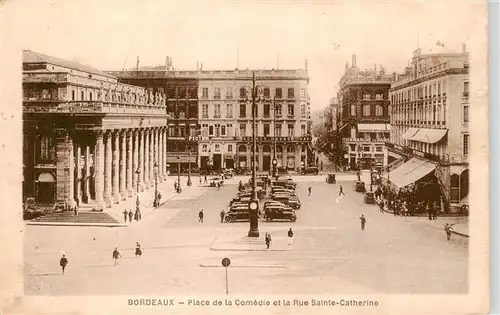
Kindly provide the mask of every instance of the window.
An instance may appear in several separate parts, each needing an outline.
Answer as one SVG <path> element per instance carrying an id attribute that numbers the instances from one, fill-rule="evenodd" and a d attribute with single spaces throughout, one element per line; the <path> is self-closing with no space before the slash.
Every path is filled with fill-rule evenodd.
<path id="1" fill-rule="evenodd" d="M 242 118 L 246 117 L 246 104 L 242 103 L 240 105 L 240 118 Z"/>
<path id="2" fill-rule="evenodd" d="M 276 127 L 276 136 L 281 137 L 282 135 L 282 126 L 281 124 L 277 124 Z"/>
<path id="3" fill-rule="evenodd" d="M 42 136 L 40 142 L 40 160 L 43 161 L 49 161 L 53 160 L 53 153 L 52 155 L 53 147 L 53 141 L 52 137 L 46 136 Z"/>
<path id="4" fill-rule="evenodd" d="M 203 89 L 202 87 L 202 98 L 206 98 L 204 99 L 208 98 L 208 88 L 204 87 Z"/>
<path id="5" fill-rule="evenodd" d="M 226 117 L 228 118 L 232 118 L 233 116 L 233 108 L 232 104 L 227 104 L 226 109 Z"/>
<path id="6" fill-rule="evenodd" d="M 226 99 L 233 99 L 233 89 L 232 87 L 228 87 L 226 91 Z"/>
<path id="7" fill-rule="evenodd" d="M 259 103 L 256 103 L 255 106 L 255 116 L 258 117 L 258 115 Z"/>
<path id="8" fill-rule="evenodd" d="M 208 104 L 202 104 L 202 117 L 204 118 L 208 118 Z"/>
<path id="9" fill-rule="evenodd" d="M 202 147 L 202 152 L 207 152 L 208 150 L 208 145 L 207 144 L 203 144 Z"/>
<path id="10" fill-rule="evenodd" d="M 294 135 L 294 125 L 292 124 L 288 124 L 288 137 L 293 137 Z"/>
<path id="11" fill-rule="evenodd" d="M 245 137 L 246 135 L 246 124 L 240 124 L 240 135 L 241 137 Z"/>
<path id="12" fill-rule="evenodd" d="M 84 93 L 84 91 L 81 91 L 81 99 L 82 101 L 85 100 Z"/>
<path id="13" fill-rule="evenodd" d="M 301 136 L 305 136 L 306 134 L 306 126 L 305 125 L 301 125 Z"/>
<path id="14" fill-rule="evenodd" d="M 93 99 L 93 94 L 91 91 L 89 94 L 89 100 L 92 101 Z"/>
<path id="15" fill-rule="evenodd" d="M 363 116 L 370 116 L 370 105 L 363 105 Z"/>
<path id="16" fill-rule="evenodd" d="M 185 131 L 186 127 L 183 125 L 182 124 L 179 128 L 179 137 L 185 137 Z"/>
<path id="17" fill-rule="evenodd" d="M 263 116 L 265 117 L 269 117 L 270 115 L 270 104 L 264 104 L 264 109 Z"/>
<path id="18" fill-rule="evenodd" d="M 72 99 L 74 102 L 75 98 L 75 92 L 76 91 L 72 90 Z"/>
<path id="19" fill-rule="evenodd" d="M 376 116 L 383 116 L 383 109 L 382 105 L 376 105 Z"/>
<path id="20" fill-rule="evenodd" d="M 215 151 L 218 152 L 220 151 L 220 145 L 219 144 L 215 144 Z"/>
<path id="21" fill-rule="evenodd" d="M 219 104 L 215 104 L 214 109 L 214 118 L 220 118 L 221 116 L 221 105 Z"/>
<path id="22" fill-rule="evenodd" d="M 365 152 L 369 152 L 370 151 L 370 147 L 368 146 L 363 146 L 363 151 Z"/>
<path id="23" fill-rule="evenodd" d="M 245 97 L 246 99 L 246 89 L 243 87 L 241 87 L 240 90 L 240 98 L 244 99 Z"/>
<path id="24" fill-rule="evenodd" d="M 229 144 L 228 147 L 227 151 L 230 152 L 234 151 L 233 150 L 233 145 Z"/>
<path id="25" fill-rule="evenodd" d="M 276 88 L 275 91 L 275 97 L 278 98 L 282 98 L 282 89 L 280 88 Z"/>
<path id="26" fill-rule="evenodd" d="M 381 146 L 377 146 L 376 148 L 376 152 L 382 152 L 383 151 L 383 147 Z"/>
<path id="27" fill-rule="evenodd" d="M 232 124 L 227 124 L 227 135 L 229 136 L 233 136 Z"/>
<path id="28" fill-rule="evenodd" d="M 216 87 L 215 89 L 214 87 L 214 99 L 220 99 L 221 97 L 220 92 L 220 88 Z"/>
<path id="29" fill-rule="evenodd" d="M 364 94 L 363 97 L 364 100 L 370 100 L 370 96 L 371 98 L 370 94 Z"/>
<path id="30" fill-rule="evenodd" d="M 383 98 L 383 94 L 376 94 L 376 100 L 382 100 Z"/>
<path id="31" fill-rule="evenodd" d="M 469 122 L 469 106 L 464 106 L 463 109 L 463 122 Z"/>
<path id="32" fill-rule="evenodd" d="M 463 155 L 466 156 L 468 155 L 469 151 L 469 134 L 463 134 Z"/>
<path id="33" fill-rule="evenodd" d="M 294 92 L 294 88 L 288 88 L 288 98 L 294 98 L 295 96 Z"/>
<path id="34" fill-rule="evenodd" d="M 302 98 L 306 98 L 306 89 L 302 88 L 301 91 L 301 95 L 300 93 L 301 97 Z"/>
<path id="35" fill-rule="evenodd" d="M 438 82 L 437 87 L 437 92 L 438 96 L 441 95 L 441 84 L 442 83 Z"/>
<path id="36" fill-rule="evenodd" d="M 215 124 L 215 137 L 220 137 L 220 124 Z"/>
<path id="37" fill-rule="evenodd" d="M 288 104 L 288 115 L 293 116 L 294 114 L 294 104 Z"/>
<path id="38" fill-rule="evenodd" d="M 274 111 L 276 111 L 275 115 L 278 116 L 282 116 L 282 104 L 276 104 L 275 107 L 276 105 L 276 110 Z"/>
<path id="39" fill-rule="evenodd" d="M 209 136 L 213 136 L 214 130 L 214 128 L 211 124 L 209 127 Z"/>
<path id="40" fill-rule="evenodd" d="M 463 96 L 465 97 L 469 96 L 469 82 L 464 82 Z"/>
<path id="41" fill-rule="evenodd" d="M 175 131 L 174 126 L 169 126 L 168 129 L 168 136 L 170 137 L 174 137 L 175 135 Z"/>
<path id="42" fill-rule="evenodd" d="M 349 144 L 349 147 L 350 151 L 356 151 L 356 145 L 354 144 Z"/>
<path id="43" fill-rule="evenodd" d="M 350 115 L 353 117 L 357 116 L 356 115 L 356 105 L 352 104 L 354 105 L 351 105 Z"/>
<path id="44" fill-rule="evenodd" d="M 265 137 L 269 136 L 270 132 L 270 125 L 268 124 L 264 124 L 264 135 Z"/>
<path id="45" fill-rule="evenodd" d="M 306 117 L 306 106 L 305 104 L 301 104 L 301 117 L 304 118 Z"/>
<path id="46" fill-rule="evenodd" d="M 269 98 L 270 96 L 270 89 L 268 88 L 264 88 L 263 93 L 265 98 Z"/>
<path id="47" fill-rule="evenodd" d="M 207 137 L 208 135 L 208 124 L 202 124 L 202 135 L 203 137 Z"/>
<path id="48" fill-rule="evenodd" d="M 226 135 L 226 127 L 227 126 L 223 125 L 221 127 L 221 135 L 224 136 Z"/>

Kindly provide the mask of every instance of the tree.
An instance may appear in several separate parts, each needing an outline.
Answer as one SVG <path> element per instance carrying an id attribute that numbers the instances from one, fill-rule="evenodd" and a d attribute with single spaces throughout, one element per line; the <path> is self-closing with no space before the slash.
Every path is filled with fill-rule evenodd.
<path id="1" fill-rule="evenodd" d="M 341 137 L 337 130 L 327 129 L 324 125 L 320 125 L 315 127 L 315 135 L 317 138 L 315 149 L 319 152 L 323 153 L 329 160 L 336 168 L 343 166 L 344 156 L 347 152 L 347 148 L 343 142 Z"/>

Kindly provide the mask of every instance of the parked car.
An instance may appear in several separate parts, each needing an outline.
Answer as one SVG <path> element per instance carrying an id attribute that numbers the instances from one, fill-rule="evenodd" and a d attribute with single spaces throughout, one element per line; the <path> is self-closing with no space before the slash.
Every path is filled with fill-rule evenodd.
<path id="1" fill-rule="evenodd" d="M 319 174 L 319 170 L 318 167 L 310 167 L 306 168 L 302 168 L 301 170 L 301 174 L 304 175 L 310 174 L 317 175 Z"/>
<path id="2" fill-rule="evenodd" d="M 234 176 L 234 172 L 233 169 L 225 169 L 223 173 L 226 178 L 232 178 Z"/>
<path id="3" fill-rule="evenodd" d="M 366 191 L 365 184 L 363 181 L 356 181 L 355 187 L 355 191 L 358 192 L 364 192 Z"/>
<path id="4" fill-rule="evenodd" d="M 294 210 L 289 207 L 288 207 L 281 205 L 271 205 L 266 208 L 264 215 L 264 219 L 267 221 L 279 220 L 283 220 L 295 222 L 297 218 L 297 217 Z"/>
<path id="5" fill-rule="evenodd" d="M 226 213 L 225 217 L 225 221 L 229 223 L 229 222 L 240 221 L 249 221 L 249 217 L 250 212 L 248 206 L 238 206 L 236 207 L 231 207 L 230 211 Z"/>
<path id="6" fill-rule="evenodd" d="M 364 202 L 367 204 L 375 204 L 375 199 L 374 192 L 366 192 L 364 198 Z"/>
<path id="7" fill-rule="evenodd" d="M 330 172 L 327 176 L 326 181 L 327 183 L 334 184 L 336 183 L 336 178 L 335 174 L 331 173 Z"/>

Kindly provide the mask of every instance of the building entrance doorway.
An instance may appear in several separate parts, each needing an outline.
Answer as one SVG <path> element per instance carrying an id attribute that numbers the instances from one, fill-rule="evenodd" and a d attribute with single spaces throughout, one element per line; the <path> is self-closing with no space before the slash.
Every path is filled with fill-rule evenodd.
<path id="1" fill-rule="evenodd" d="M 222 161 L 222 157 L 221 154 L 213 154 L 213 169 L 219 171 L 221 168 Z"/>
<path id="2" fill-rule="evenodd" d="M 53 204 L 55 201 L 55 186 L 56 182 L 54 176 L 50 173 L 41 173 L 38 177 L 37 183 L 36 198 L 36 202 L 42 204 Z"/>
<path id="3" fill-rule="evenodd" d="M 268 156 L 263 156 L 263 171 L 268 171 L 270 170 L 271 162 L 271 157 L 267 155 Z"/>

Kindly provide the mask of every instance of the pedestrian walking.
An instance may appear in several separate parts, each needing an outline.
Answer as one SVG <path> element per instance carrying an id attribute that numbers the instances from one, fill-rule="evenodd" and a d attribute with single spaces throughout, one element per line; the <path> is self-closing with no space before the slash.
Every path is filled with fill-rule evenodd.
<path id="1" fill-rule="evenodd" d="M 287 234 L 288 234 L 288 244 L 289 246 L 293 246 L 293 241 L 294 231 L 293 233 L 292 228 L 290 228 Z"/>
<path id="2" fill-rule="evenodd" d="M 270 247 L 270 246 L 272 239 L 270 234 L 266 231 L 265 236 L 265 242 L 268 250 Z"/>
<path id="3" fill-rule="evenodd" d="M 342 185 L 339 185 L 339 198 L 341 196 L 345 196 L 345 192 L 344 194 Z"/>
<path id="4" fill-rule="evenodd" d="M 366 219 L 364 216 L 364 214 L 361 214 L 363 215 L 359 218 L 361 222 L 361 230 L 364 230 L 365 229 Z"/>
<path id="5" fill-rule="evenodd" d="M 312 192 L 312 188 L 310 185 L 308 188 L 308 194 L 310 197 Z"/>
<path id="6" fill-rule="evenodd" d="M 203 223 L 204 213 L 203 214 L 203 210 L 202 208 L 199 212 L 199 221 L 197 222 Z"/>
<path id="7" fill-rule="evenodd" d="M 115 247 L 115 248 L 112 254 L 112 257 L 114 261 L 114 265 L 115 267 L 118 263 L 118 259 L 122 257 L 119 251 L 118 252 L 118 247 Z"/>
<path id="8" fill-rule="evenodd" d="M 65 269 L 68 263 L 68 261 L 65 255 L 66 254 L 63 254 L 61 259 L 60 260 L 60 265 L 62 269 L 62 275 L 64 275 Z"/>
<path id="9" fill-rule="evenodd" d="M 207 184 L 208 183 L 206 174 L 204 177 L 204 184 Z"/>
<path id="10" fill-rule="evenodd" d="M 125 209 L 123 213 L 124 217 L 124 222 L 127 223 L 128 215 L 128 211 Z"/>
<path id="11" fill-rule="evenodd" d="M 384 201 L 383 200 L 379 203 L 380 211 L 383 215 L 384 211 Z"/>
<path id="12" fill-rule="evenodd" d="M 138 257 L 140 258 L 142 254 L 142 250 L 140 245 L 139 242 L 136 242 L 135 256 L 136 258 Z"/>
<path id="13" fill-rule="evenodd" d="M 130 209 L 128 214 L 129 216 L 129 221 L 131 224 L 133 217 L 133 213 L 131 209 Z"/>
<path id="14" fill-rule="evenodd" d="M 444 227 L 445 232 L 446 232 L 447 239 L 449 242 L 451 238 L 451 234 L 453 230 L 452 225 L 451 225 L 447 223 L 446 223 Z"/>
<path id="15" fill-rule="evenodd" d="M 142 218 L 142 215 L 140 210 L 137 208 L 136 210 L 136 214 L 138 218 L 139 222 Z"/>
<path id="16" fill-rule="evenodd" d="M 75 217 L 78 216 L 78 207 L 75 205 L 73 209 L 74 211 L 74 215 Z"/>
<path id="17" fill-rule="evenodd" d="M 221 222 L 222 224 L 225 216 L 225 211 L 223 210 L 221 210 L 220 214 Z"/>
<path id="18" fill-rule="evenodd" d="M 200 174 L 199 179 L 199 184 L 202 185 L 202 178 Z"/>

